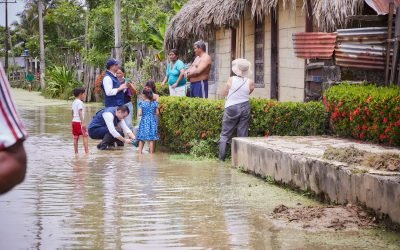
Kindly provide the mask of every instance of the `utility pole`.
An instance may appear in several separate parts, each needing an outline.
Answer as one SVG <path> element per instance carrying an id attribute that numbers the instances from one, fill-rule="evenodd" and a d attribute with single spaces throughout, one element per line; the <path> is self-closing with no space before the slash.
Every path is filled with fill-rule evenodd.
<path id="1" fill-rule="evenodd" d="M 39 24 L 39 28 L 40 48 L 40 85 L 42 90 L 44 90 L 46 85 L 45 84 L 45 62 L 44 43 L 43 24 L 43 9 L 42 2 L 43 1 L 39 0 L 38 3 Z"/>
<path id="2" fill-rule="evenodd" d="M 121 61 L 122 48 L 121 45 L 121 0 L 115 0 L 114 16 L 115 36 L 115 56 L 118 61 Z"/>
<path id="3" fill-rule="evenodd" d="M 11 54 L 13 65 L 16 65 L 15 56 L 14 50 L 13 49 L 13 45 L 10 33 L 10 31 L 8 28 L 8 33 L 9 47 L 11 51 Z"/>

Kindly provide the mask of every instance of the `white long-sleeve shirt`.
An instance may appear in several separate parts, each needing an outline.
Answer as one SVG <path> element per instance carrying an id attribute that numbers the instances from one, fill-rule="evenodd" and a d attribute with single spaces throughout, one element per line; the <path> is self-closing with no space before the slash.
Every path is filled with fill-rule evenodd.
<path id="1" fill-rule="evenodd" d="M 115 128 L 113 121 L 114 121 L 114 115 L 110 112 L 104 112 L 102 115 L 103 118 L 107 126 L 108 130 L 112 135 L 114 138 L 121 137 L 121 133 L 120 135 Z M 122 120 L 117 124 L 122 128 L 124 133 L 127 134 L 132 133 L 132 132 L 127 126 L 124 120 Z"/>
<path id="2" fill-rule="evenodd" d="M 105 92 L 106 95 L 109 96 L 115 96 L 118 92 L 118 88 L 113 88 L 113 82 L 110 76 L 106 75 L 103 79 L 103 85 Z M 109 72 L 115 76 L 115 74 L 110 71 Z M 127 89 L 122 90 L 125 92 L 126 90 Z"/>

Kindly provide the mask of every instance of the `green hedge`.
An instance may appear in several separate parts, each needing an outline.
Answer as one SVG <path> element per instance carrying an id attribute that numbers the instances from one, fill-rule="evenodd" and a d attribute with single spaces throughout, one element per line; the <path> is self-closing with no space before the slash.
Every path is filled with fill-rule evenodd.
<path id="1" fill-rule="evenodd" d="M 162 82 L 157 82 L 156 85 L 156 90 L 157 94 L 159 94 L 161 96 L 169 96 L 169 89 L 168 84 L 165 84 L 163 87 L 161 83 Z"/>
<path id="2" fill-rule="evenodd" d="M 223 113 L 224 111 L 224 101 L 195 98 L 177 97 L 161 97 L 160 106 L 160 111 L 161 115 L 159 128 L 161 143 L 173 152 L 189 152 L 198 142 L 207 141 L 215 148 L 221 131 Z M 326 122 L 326 115 L 323 104 L 319 102 L 299 103 L 293 103 L 289 102 L 285 103 L 264 99 L 251 99 L 252 119 L 250 129 L 250 136 L 287 135 L 295 136 L 318 135 L 324 134 L 324 130 Z M 207 148 L 204 144 L 202 148 Z"/>
<path id="3" fill-rule="evenodd" d="M 399 146 L 400 144 L 400 87 L 379 87 L 372 85 L 351 85 L 345 83 L 334 87 L 327 90 L 324 95 L 324 102 L 326 109 L 330 115 L 330 125 L 334 133 L 340 136 L 347 137 Z"/>

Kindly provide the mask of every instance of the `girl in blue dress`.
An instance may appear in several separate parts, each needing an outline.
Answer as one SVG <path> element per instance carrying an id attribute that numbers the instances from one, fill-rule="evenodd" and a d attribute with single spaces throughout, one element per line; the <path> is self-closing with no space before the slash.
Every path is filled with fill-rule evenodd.
<path id="1" fill-rule="evenodd" d="M 141 119 L 138 130 L 137 138 L 139 141 L 139 154 L 141 154 L 145 143 L 147 140 L 149 143 L 150 153 L 154 153 L 155 149 L 155 141 L 159 140 L 158 133 L 158 123 L 156 117 L 159 113 L 158 107 L 159 103 L 153 99 L 153 91 L 149 88 L 144 88 L 143 93 L 144 101 L 140 102 L 139 105 L 138 115 L 141 116 Z"/>

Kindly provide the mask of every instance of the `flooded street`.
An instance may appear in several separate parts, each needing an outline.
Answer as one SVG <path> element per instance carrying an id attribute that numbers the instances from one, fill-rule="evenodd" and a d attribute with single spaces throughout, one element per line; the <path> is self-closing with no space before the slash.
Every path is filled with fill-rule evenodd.
<path id="1" fill-rule="evenodd" d="M 178 160 L 168 154 L 138 155 L 135 148 L 129 145 L 122 150 L 100 151 L 96 149 L 97 141 L 89 140 L 90 155 L 84 156 L 82 141 L 79 142 L 80 157 L 74 157 L 71 129 L 71 102 L 45 100 L 36 93 L 31 93 L 21 90 L 14 90 L 13 94 L 30 136 L 25 145 L 29 159 L 27 176 L 24 183 L 9 193 L 0 197 L 0 249 L 163 249 L 167 248 L 180 249 L 400 249 L 400 234 L 379 229 L 366 229 L 354 231 L 340 231 L 312 232 L 274 223 L 270 215 L 275 207 L 281 204 L 290 207 L 313 205 L 322 205 L 299 194 L 269 184 L 264 181 L 215 162 L 201 162 Z M 91 118 L 100 106 L 88 105 L 86 118 Z"/>

